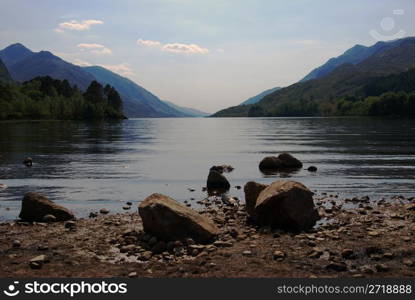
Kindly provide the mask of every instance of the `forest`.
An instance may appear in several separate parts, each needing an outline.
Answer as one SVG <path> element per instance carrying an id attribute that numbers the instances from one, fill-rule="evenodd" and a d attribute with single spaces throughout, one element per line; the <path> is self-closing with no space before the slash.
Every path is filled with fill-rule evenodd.
<path id="1" fill-rule="evenodd" d="M 119 94 L 112 86 L 108 85 L 104 86 L 93 80 L 85 92 L 80 91 L 76 86 L 71 86 L 67 80 L 62 80 L 54 79 L 48 76 L 43 77 L 37 77 L 29 81 L 19 84 L 11 82 L 0 81 L 0 120 L 23 119 L 73 120 L 91 120 L 114 119 L 124 119 L 122 99 Z"/>

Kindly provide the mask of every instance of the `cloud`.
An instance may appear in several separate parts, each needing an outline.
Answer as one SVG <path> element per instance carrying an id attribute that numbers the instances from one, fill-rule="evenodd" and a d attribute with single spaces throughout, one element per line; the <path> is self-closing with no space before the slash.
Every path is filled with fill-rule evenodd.
<path id="1" fill-rule="evenodd" d="M 100 55 L 107 55 L 112 54 L 112 50 L 108 48 L 103 45 L 94 43 L 82 43 L 77 45 L 77 47 L 81 49 L 81 51 L 87 51 L 90 53 Z"/>
<path id="2" fill-rule="evenodd" d="M 162 51 L 174 53 L 195 54 L 208 54 L 210 51 L 206 48 L 204 48 L 198 45 L 194 44 L 173 43 L 163 44 L 162 43 L 158 41 L 148 40 L 139 39 L 138 41 L 137 39 L 137 44 L 141 46 L 157 48 L 161 49 Z"/>
<path id="3" fill-rule="evenodd" d="M 86 61 L 76 58 L 77 59 L 74 59 L 73 63 L 76 65 L 84 67 L 87 66 L 92 66 L 92 64 Z"/>
<path id="4" fill-rule="evenodd" d="M 189 44 L 175 43 L 171 43 L 169 44 L 165 44 L 162 48 L 163 51 L 171 52 L 176 53 L 197 54 L 208 54 L 209 50 L 205 48 L 203 48 L 195 44 Z"/>
<path id="5" fill-rule="evenodd" d="M 65 30 L 69 30 L 82 31 L 88 30 L 94 25 L 99 25 L 104 24 L 104 22 L 100 20 L 88 19 L 90 20 L 84 20 L 80 22 L 76 21 L 77 20 L 72 20 L 68 22 L 63 22 L 58 25 L 58 28 L 55 29 L 55 32 L 61 33 Z"/>
<path id="6" fill-rule="evenodd" d="M 140 45 L 141 45 L 149 47 L 157 47 L 161 46 L 161 43 L 159 41 L 145 40 L 139 39 L 138 41 L 137 39 L 137 44 Z"/>
<path id="7" fill-rule="evenodd" d="M 124 76 L 131 76 L 135 74 L 129 64 L 125 63 L 120 63 L 122 64 L 110 65 L 100 65 L 103 67 L 114 72 Z"/>

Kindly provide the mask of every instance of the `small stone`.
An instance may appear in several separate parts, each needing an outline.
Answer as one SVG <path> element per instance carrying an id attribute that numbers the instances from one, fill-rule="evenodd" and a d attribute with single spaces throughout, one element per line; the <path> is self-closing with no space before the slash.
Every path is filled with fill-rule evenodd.
<path id="1" fill-rule="evenodd" d="M 45 251 L 49 249 L 47 245 L 39 245 L 37 248 L 38 251 Z"/>
<path id="2" fill-rule="evenodd" d="M 310 168 L 309 166 L 307 170 L 310 172 L 317 172 L 317 167 L 313 166 L 310 166 Z"/>
<path id="3" fill-rule="evenodd" d="M 49 214 L 45 215 L 42 219 L 42 221 L 48 223 L 52 222 L 56 222 L 56 220 L 57 220 L 55 216 L 51 214 Z"/>
<path id="4" fill-rule="evenodd" d="M 215 241 L 213 244 L 214 246 L 219 247 L 232 247 L 233 245 L 233 243 L 228 241 L 223 241 L 217 240 L 219 241 Z"/>
<path id="5" fill-rule="evenodd" d="M 279 250 L 275 250 L 273 253 L 273 259 L 276 260 L 280 260 L 285 258 L 286 254 L 284 252 Z"/>
<path id="6" fill-rule="evenodd" d="M 32 269 L 40 269 L 42 265 L 46 262 L 46 256 L 44 255 L 40 255 L 35 257 L 30 260 L 29 264 Z"/>
<path id="7" fill-rule="evenodd" d="M 131 209 L 131 206 L 123 206 L 122 208 L 123 210 L 127 210 Z"/>
<path id="8" fill-rule="evenodd" d="M 75 227 L 76 225 L 77 224 L 73 221 L 68 221 L 66 222 L 65 223 L 65 228 L 66 228 L 70 229 Z"/>
<path id="9" fill-rule="evenodd" d="M 415 265 L 415 261 L 411 259 L 404 259 L 403 262 L 404 265 L 410 267 L 414 267 Z"/>
<path id="10" fill-rule="evenodd" d="M 351 249 L 344 249 L 341 254 L 343 258 L 348 259 L 353 258 L 354 256 L 354 251 Z"/>
<path id="11" fill-rule="evenodd" d="M 369 236 L 374 237 L 379 237 L 380 235 L 381 234 L 377 231 L 369 231 L 368 234 Z"/>
<path id="12" fill-rule="evenodd" d="M 95 218 L 99 215 L 95 212 L 92 212 L 89 214 L 89 218 Z"/>
<path id="13" fill-rule="evenodd" d="M 248 250 L 246 250 L 242 252 L 242 255 L 245 256 L 252 256 L 252 251 Z"/>
<path id="14" fill-rule="evenodd" d="M 376 270 L 379 272 L 388 272 L 390 269 L 387 265 L 383 264 L 379 264 L 375 265 Z"/>
<path id="15" fill-rule="evenodd" d="M 150 251 L 146 251 L 142 253 L 141 258 L 143 260 L 150 260 L 152 256 L 152 252 Z"/>
<path id="16" fill-rule="evenodd" d="M 100 212 L 102 214 L 107 214 L 111 211 L 107 210 L 109 209 L 104 208 L 100 209 L 99 213 Z"/>
<path id="17" fill-rule="evenodd" d="M 27 166 L 27 167 L 31 167 L 33 163 L 33 162 L 32 158 L 28 157 L 23 160 L 23 164 Z"/>
<path id="18" fill-rule="evenodd" d="M 331 270 L 337 271 L 338 272 L 342 272 L 347 271 L 347 265 L 343 263 L 332 262 L 327 265 L 326 264 L 326 269 Z"/>
<path id="19" fill-rule="evenodd" d="M 125 203 L 127 204 L 125 205 L 132 206 L 133 204 L 133 203 L 129 201 Z"/>
<path id="20" fill-rule="evenodd" d="M 20 248 L 21 246 L 21 242 L 18 240 L 14 240 L 12 244 L 13 248 Z"/>
<path id="21" fill-rule="evenodd" d="M 131 278 L 137 277 L 137 272 L 132 272 L 128 274 L 128 277 Z"/>

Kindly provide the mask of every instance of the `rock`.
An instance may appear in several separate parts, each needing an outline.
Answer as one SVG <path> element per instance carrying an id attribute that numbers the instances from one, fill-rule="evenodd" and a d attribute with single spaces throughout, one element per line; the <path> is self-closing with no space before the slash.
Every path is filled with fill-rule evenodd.
<path id="1" fill-rule="evenodd" d="M 352 258 L 356 255 L 354 255 L 354 251 L 351 249 L 344 249 L 341 254 L 343 258 L 348 259 Z"/>
<path id="2" fill-rule="evenodd" d="M 383 264 L 376 264 L 375 267 L 378 273 L 379 272 L 388 272 L 390 269 L 387 265 Z"/>
<path id="3" fill-rule="evenodd" d="M 28 157 L 23 160 L 23 164 L 27 166 L 27 167 L 31 167 L 33 163 L 33 162 L 32 158 Z"/>
<path id="4" fill-rule="evenodd" d="M 125 205 L 132 206 L 133 204 L 133 203 L 129 201 L 125 203 L 127 204 Z"/>
<path id="5" fill-rule="evenodd" d="M 403 260 L 403 264 L 406 266 L 410 267 L 414 267 L 415 265 L 415 261 L 411 259 L 406 258 L 406 259 Z"/>
<path id="6" fill-rule="evenodd" d="M 164 252 L 167 248 L 166 243 L 163 241 L 159 241 L 152 247 L 151 252 L 153 252 L 155 254 L 159 254 Z"/>
<path id="7" fill-rule="evenodd" d="M 260 193 L 266 188 L 267 188 L 267 185 L 262 184 L 251 181 L 251 182 L 246 183 L 244 187 L 245 198 L 246 206 L 247 213 L 252 217 L 254 217 L 255 213 L 255 207 L 257 199 Z"/>
<path id="8" fill-rule="evenodd" d="M 259 195 L 256 202 L 254 214 L 256 223 L 261 226 L 271 226 L 269 227 L 293 231 L 302 231 L 313 227 L 319 218 L 318 213 L 314 206 L 313 197 L 313 193 L 300 183 L 292 181 L 278 181 L 273 183 L 262 191 Z"/>
<path id="9" fill-rule="evenodd" d="M 248 250 L 246 250 L 242 252 L 242 255 L 245 256 L 252 256 L 252 251 Z"/>
<path id="10" fill-rule="evenodd" d="M 47 223 L 56 222 L 57 220 L 55 216 L 51 214 L 46 214 L 48 215 L 43 216 L 42 221 Z"/>
<path id="11" fill-rule="evenodd" d="M 411 204 L 413 203 L 406 205 L 406 209 L 410 211 L 415 211 L 415 204 Z"/>
<path id="12" fill-rule="evenodd" d="M 29 266 L 33 269 L 40 269 L 42 266 L 46 261 L 46 256 L 44 255 L 40 255 L 33 258 L 29 261 Z"/>
<path id="13" fill-rule="evenodd" d="M 337 271 L 338 272 L 342 272 L 347 271 L 347 265 L 343 263 L 333 262 L 332 262 L 327 265 L 326 264 L 326 269 L 331 270 Z"/>
<path id="14" fill-rule="evenodd" d="M 232 166 L 228 165 L 219 165 L 217 166 L 212 166 L 210 169 L 210 171 L 215 171 L 221 173 L 221 174 L 225 172 L 228 173 L 233 171 L 235 169 Z"/>
<path id="15" fill-rule="evenodd" d="M 283 153 L 278 156 L 279 157 L 272 156 L 266 157 L 260 162 L 259 167 L 260 170 L 265 173 L 274 171 L 294 169 L 298 169 L 303 167 L 303 165 L 299 160 L 288 153 Z"/>
<path id="16" fill-rule="evenodd" d="M 199 243 L 206 243 L 212 240 L 219 234 L 219 230 L 211 220 L 195 211 L 182 205 L 173 199 L 160 194 L 153 194 L 145 199 L 139 206 L 139 213 L 142 219 L 143 227 L 146 232 L 155 236 L 162 240 L 169 241 L 190 238 Z"/>
<path id="17" fill-rule="evenodd" d="M 21 246 L 21 242 L 18 240 L 14 240 L 12 244 L 13 248 L 20 248 Z"/>
<path id="18" fill-rule="evenodd" d="M 128 205 L 122 207 L 123 210 L 127 210 L 131 209 L 131 206 L 126 206 Z"/>
<path id="19" fill-rule="evenodd" d="M 217 240 L 219 241 L 215 241 L 213 244 L 214 246 L 219 247 L 232 247 L 233 245 L 233 243 L 228 241 L 223 241 Z"/>
<path id="20" fill-rule="evenodd" d="M 91 212 L 89 215 L 89 218 L 96 218 L 98 215 L 99 214 L 95 212 Z"/>
<path id="21" fill-rule="evenodd" d="M 216 171 L 212 170 L 211 172 L 210 170 L 207 180 L 207 189 L 210 190 L 217 190 L 215 189 L 222 190 L 229 190 L 230 186 L 230 184 L 226 178 L 220 173 Z"/>
<path id="22" fill-rule="evenodd" d="M 32 192 L 28 192 L 30 193 L 26 193 L 22 201 L 22 207 L 19 216 L 23 221 L 35 221 L 42 222 L 45 215 L 52 215 L 56 217 L 56 221 L 64 221 L 69 220 L 74 218 L 73 213 L 67 209 L 61 206 L 56 204 L 44 196 L 40 194 Z"/>
<path id="23" fill-rule="evenodd" d="M 75 227 L 76 227 L 76 223 L 73 221 L 69 221 L 65 222 L 65 228 L 71 229 Z"/>
<path id="24" fill-rule="evenodd" d="M 0 184 L 0 189 L 6 189 L 7 187 L 8 186 L 4 184 Z"/>
<path id="25" fill-rule="evenodd" d="M 279 250 L 275 250 L 273 253 L 273 259 L 276 260 L 280 260 L 285 258 L 286 254 L 284 252 Z"/>
<path id="26" fill-rule="evenodd" d="M 130 272 L 128 275 L 129 278 L 133 278 L 138 276 L 137 272 Z"/>
<path id="27" fill-rule="evenodd" d="M 109 209 L 104 208 L 100 209 L 99 213 L 100 212 L 102 214 L 107 214 L 111 211 L 107 210 Z"/>
<path id="28" fill-rule="evenodd" d="M 317 172 L 317 167 L 313 166 L 310 166 L 310 168 L 309 166 L 307 170 L 310 172 Z"/>

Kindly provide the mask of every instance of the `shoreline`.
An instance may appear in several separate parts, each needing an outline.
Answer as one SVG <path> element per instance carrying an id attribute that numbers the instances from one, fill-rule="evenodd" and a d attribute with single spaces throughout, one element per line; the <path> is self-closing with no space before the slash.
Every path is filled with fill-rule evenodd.
<path id="1" fill-rule="evenodd" d="M 396 197 L 392 200 L 372 202 L 367 197 L 342 199 L 327 195 L 313 199 L 323 220 L 312 229 L 298 234 L 254 226 L 246 222 L 245 205 L 227 206 L 220 202 L 220 198 L 201 201 L 204 209 L 200 212 L 213 220 L 220 230 L 218 241 L 207 245 L 198 245 L 184 242 L 173 249 L 167 249 L 160 254 L 149 252 L 150 237 L 141 232 L 142 224 L 137 212 L 137 207 L 133 206 L 131 212 L 103 215 L 66 222 L 49 223 L 5 222 L 0 224 L 0 277 L 28 278 L 41 277 L 152 277 L 156 278 L 175 277 L 255 278 L 278 277 L 306 278 L 325 277 L 415 277 L 415 198 Z M 41 260 L 39 267 L 31 264 L 31 260 L 36 257 Z"/>

